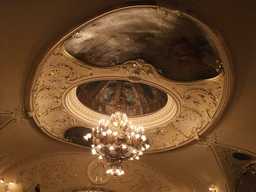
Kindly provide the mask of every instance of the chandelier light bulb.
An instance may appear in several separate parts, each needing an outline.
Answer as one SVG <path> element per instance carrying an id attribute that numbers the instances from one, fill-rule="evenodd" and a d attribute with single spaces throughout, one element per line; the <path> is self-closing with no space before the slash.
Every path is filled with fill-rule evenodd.
<path id="1" fill-rule="evenodd" d="M 108 134 L 106 132 L 102 132 L 102 135 L 105 136 Z"/>
<path id="2" fill-rule="evenodd" d="M 113 122 L 114 127 L 115 126 L 118 126 L 118 122 Z"/>
<path id="3" fill-rule="evenodd" d="M 112 146 L 109 147 L 110 150 L 114 150 L 114 147 Z"/>
<path id="4" fill-rule="evenodd" d="M 116 131 L 114 131 L 113 134 L 115 136 L 117 136 L 118 132 Z"/>
<path id="5" fill-rule="evenodd" d="M 133 123 L 129 121 L 127 115 L 122 112 L 116 112 L 111 115 L 111 120 L 109 121 L 102 119 L 99 122 L 99 126 L 92 129 L 92 132 L 83 137 L 87 140 L 91 137 L 92 143 L 92 151 L 91 149 L 93 155 L 99 155 L 99 159 L 105 160 L 108 164 L 109 168 L 106 173 L 116 176 L 125 174 L 122 169 L 122 165 L 123 161 L 130 160 L 139 159 L 139 155 L 143 155 L 143 151 L 149 148 L 149 145 L 145 143 L 147 139 L 144 133 L 144 129 L 140 126 L 136 127 L 131 124 Z"/>
<path id="6" fill-rule="evenodd" d="M 141 138 L 144 142 L 146 140 L 146 136 L 144 135 L 142 135 Z"/>
<path id="7" fill-rule="evenodd" d="M 94 147 L 91 151 L 93 155 L 94 154 L 98 154 L 97 153 Z"/>

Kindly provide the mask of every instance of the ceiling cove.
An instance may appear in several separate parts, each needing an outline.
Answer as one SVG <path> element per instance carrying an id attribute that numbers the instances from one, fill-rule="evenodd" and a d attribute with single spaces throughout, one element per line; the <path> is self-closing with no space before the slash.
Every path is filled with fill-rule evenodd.
<path id="1" fill-rule="evenodd" d="M 91 145 L 76 142 L 79 138 L 68 139 L 66 132 L 75 128 L 88 130 L 96 126 L 101 118 L 109 119 L 120 92 L 120 85 L 124 85 L 123 94 L 129 111 L 127 113 L 133 124 L 143 126 L 151 147 L 148 152 L 155 152 L 173 149 L 197 140 L 211 130 L 221 117 L 230 97 L 233 83 L 232 63 L 224 42 L 218 33 L 192 15 L 185 13 L 179 14 L 162 10 L 154 5 L 137 5 L 118 8 L 88 20 L 70 32 L 51 47 L 38 63 L 29 85 L 30 96 L 27 100 L 29 104 L 27 107 L 30 115 L 41 129 L 48 135 L 60 141 L 87 147 Z"/>

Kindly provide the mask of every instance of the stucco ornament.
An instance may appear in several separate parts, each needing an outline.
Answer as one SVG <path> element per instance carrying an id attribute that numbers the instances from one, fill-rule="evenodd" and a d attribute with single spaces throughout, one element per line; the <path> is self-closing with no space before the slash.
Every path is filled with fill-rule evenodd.
<path id="1" fill-rule="evenodd" d="M 77 87 L 84 84 L 89 86 L 91 82 L 112 81 L 123 81 L 132 86 L 137 83 L 147 86 L 144 91 L 136 92 L 131 88 L 126 92 L 127 100 L 131 109 L 133 94 L 140 98 L 140 94 L 148 94 L 147 99 L 155 95 L 147 90 L 154 88 L 164 92 L 167 96 L 167 103 L 151 113 L 128 117 L 134 125 L 143 126 L 151 147 L 148 152 L 153 152 L 172 149 L 186 144 L 194 140 L 198 140 L 203 135 L 212 129 L 221 116 L 229 98 L 232 86 L 232 79 L 231 62 L 227 51 L 219 35 L 203 23 L 194 17 L 186 13 L 178 14 L 157 9 L 157 6 L 145 5 L 120 8 L 87 21 L 64 37 L 49 50 L 40 61 L 30 84 L 30 96 L 27 108 L 31 117 L 46 134 L 60 141 L 66 142 L 64 136 L 67 129 L 74 127 L 82 127 L 91 128 L 96 127 L 100 118 L 109 119 L 110 117 L 100 111 L 106 104 L 110 105 L 114 89 L 96 86 L 90 89 L 97 93 L 98 100 L 92 100 L 94 106 L 100 105 L 94 109 L 81 103 L 77 96 Z M 148 101 L 143 104 L 144 100 L 136 101 L 141 107 L 150 106 Z M 189 27 L 190 33 L 186 32 Z M 105 99 L 100 99 L 102 95 Z"/>

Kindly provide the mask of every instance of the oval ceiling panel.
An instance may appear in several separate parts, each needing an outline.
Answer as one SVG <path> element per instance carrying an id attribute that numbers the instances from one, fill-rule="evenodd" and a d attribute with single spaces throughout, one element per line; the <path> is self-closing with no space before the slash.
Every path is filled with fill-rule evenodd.
<path id="1" fill-rule="evenodd" d="M 134 125 L 143 126 L 151 147 L 149 152 L 154 152 L 172 149 L 189 143 L 205 134 L 212 129 L 221 116 L 230 96 L 233 82 L 232 65 L 228 52 L 220 36 L 208 26 L 193 16 L 185 13 L 179 14 L 163 11 L 156 6 L 148 5 L 139 5 L 120 8 L 106 13 L 87 21 L 69 33 L 55 44 L 44 56 L 39 62 L 37 69 L 30 83 L 29 109 L 34 120 L 45 133 L 59 141 L 74 143 L 80 145 L 82 136 L 76 136 L 80 141 L 72 142 L 67 137 L 71 138 L 73 134 L 81 133 L 96 126 L 101 118 L 109 119 L 121 96 L 127 113 Z"/>

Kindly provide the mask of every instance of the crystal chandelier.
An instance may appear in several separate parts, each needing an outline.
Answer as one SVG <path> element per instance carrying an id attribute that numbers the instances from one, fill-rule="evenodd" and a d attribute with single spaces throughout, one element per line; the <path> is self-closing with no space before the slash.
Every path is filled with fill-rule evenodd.
<path id="1" fill-rule="evenodd" d="M 99 155 L 98 159 L 103 159 L 109 164 L 109 168 L 106 173 L 116 176 L 125 174 L 122 168 L 122 162 L 126 160 L 138 160 L 140 155 L 142 155 L 145 150 L 149 148 L 149 145 L 146 143 L 147 139 L 145 135 L 144 136 L 144 131 L 143 127 L 139 127 L 133 126 L 131 122 L 128 119 L 127 115 L 120 110 L 111 115 L 110 121 L 103 119 L 99 120 L 99 126 L 92 129 L 92 132 L 83 137 L 87 140 L 91 138 L 92 140 L 92 154 Z"/>

